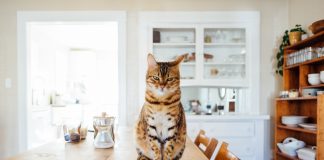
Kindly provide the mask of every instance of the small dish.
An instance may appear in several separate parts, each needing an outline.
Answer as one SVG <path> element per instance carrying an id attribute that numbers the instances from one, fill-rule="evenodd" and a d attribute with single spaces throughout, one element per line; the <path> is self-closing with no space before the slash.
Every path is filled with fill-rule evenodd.
<path id="1" fill-rule="evenodd" d="M 290 127 L 298 127 L 298 124 L 303 123 L 305 123 L 307 121 L 308 117 L 306 116 L 282 116 L 281 120 L 282 124 L 283 124 Z"/>
<path id="2" fill-rule="evenodd" d="M 297 125 L 305 129 L 312 130 L 316 130 L 317 128 L 316 124 L 312 123 L 302 123 Z"/>

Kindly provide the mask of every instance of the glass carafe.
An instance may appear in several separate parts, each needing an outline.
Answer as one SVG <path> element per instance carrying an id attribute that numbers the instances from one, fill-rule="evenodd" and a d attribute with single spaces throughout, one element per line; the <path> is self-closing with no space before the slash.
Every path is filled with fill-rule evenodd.
<path id="1" fill-rule="evenodd" d="M 107 117 L 104 113 L 102 117 L 94 117 L 94 121 L 93 122 L 96 134 L 95 132 L 95 136 L 94 143 L 95 148 L 109 148 L 113 147 L 114 143 L 114 122 L 115 118 L 113 117 Z"/>

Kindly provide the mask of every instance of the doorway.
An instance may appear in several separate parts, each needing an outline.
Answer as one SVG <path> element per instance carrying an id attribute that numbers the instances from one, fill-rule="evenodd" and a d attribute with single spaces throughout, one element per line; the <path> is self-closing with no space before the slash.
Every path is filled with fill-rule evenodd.
<path id="1" fill-rule="evenodd" d="M 19 130 L 25 130 L 25 134 L 20 135 L 21 149 L 33 148 L 53 140 L 62 136 L 62 126 L 66 121 L 75 120 L 80 121 L 90 129 L 92 128 L 92 117 L 98 115 L 102 112 L 106 112 L 109 115 L 117 117 L 117 121 L 118 125 L 125 125 L 126 120 L 125 105 L 125 48 L 125 14 L 122 12 L 51 12 L 40 13 L 30 12 L 19 13 L 18 20 L 18 28 L 21 32 L 18 31 L 18 60 L 23 62 L 18 66 L 19 72 L 19 91 L 21 100 L 19 106 L 21 116 Z M 83 16 L 88 13 L 86 17 Z"/>

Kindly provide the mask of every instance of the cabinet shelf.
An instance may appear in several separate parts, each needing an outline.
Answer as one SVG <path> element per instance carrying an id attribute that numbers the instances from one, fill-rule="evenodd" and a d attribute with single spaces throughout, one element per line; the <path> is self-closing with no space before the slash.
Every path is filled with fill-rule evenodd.
<path id="1" fill-rule="evenodd" d="M 204 43 L 205 46 L 243 46 L 246 44 L 244 43 Z"/>
<path id="2" fill-rule="evenodd" d="M 300 87 L 303 89 L 308 88 L 320 88 L 324 87 L 324 84 L 321 84 L 317 85 L 304 86 Z"/>
<path id="3" fill-rule="evenodd" d="M 317 135 L 315 134 L 317 134 L 317 130 L 309 130 L 301 128 L 296 127 L 292 127 L 281 125 L 276 126 L 281 129 L 291 130 L 294 131 L 306 133 L 313 134 Z"/>
<path id="4" fill-rule="evenodd" d="M 193 43 L 177 43 L 173 42 L 175 43 L 153 43 L 153 46 L 156 47 L 193 47 L 197 44 Z"/>
<path id="5" fill-rule="evenodd" d="M 317 100 L 317 97 L 315 96 L 312 96 L 308 97 L 304 97 L 290 98 L 276 98 L 277 101 L 296 101 L 311 100 Z"/>

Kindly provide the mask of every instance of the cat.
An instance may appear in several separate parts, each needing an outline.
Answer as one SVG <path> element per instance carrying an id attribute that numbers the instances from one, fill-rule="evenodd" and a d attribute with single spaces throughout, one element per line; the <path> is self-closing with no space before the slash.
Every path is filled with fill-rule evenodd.
<path id="1" fill-rule="evenodd" d="M 180 83 L 180 76 L 179 65 L 186 55 L 177 56 L 174 61 L 168 62 L 157 62 L 151 53 L 147 55 L 148 67 L 146 77 L 146 85 L 145 102 L 142 108 L 137 122 L 135 128 L 135 136 L 137 148 L 136 149 L 138 153 L 138 160 L 176 160 L 180 159 L 185 149 L 186 137 L 186 123 L 184 110 L 180 101 L 181 96 Z"/>

